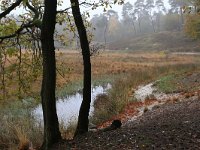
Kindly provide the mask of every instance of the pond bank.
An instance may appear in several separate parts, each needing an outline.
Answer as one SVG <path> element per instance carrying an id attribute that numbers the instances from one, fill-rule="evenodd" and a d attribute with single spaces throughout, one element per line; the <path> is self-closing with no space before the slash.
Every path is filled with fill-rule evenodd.
<path id="1" fill-rule="evenodd" d="M 156 84 L 156 83 L 160 81 L 156 81 L 146 85 L 142 85 L 132 91 L 131 97 L 134 97 L 135 101 L 130 102 L 124 109 L 121 113 L 115 116 L 114 116 L 109 120 L 100 124 L 98 127 L 98 128 L 102 128 L 107 126 L 111 124 L 112 120 L 116 119 L 120 119 L 124 125 L 135 120 L 139 117 L 141 116 L 148 111 L 152 110 L 153 109 L 158 108 L 162 105 L 168 103 L 176 103 L 182 101 L 183 101 L 187 98 L 191 97 L 195 95 L 197 96 L 198 95 L 198 91 L 189 92 L 169 93 L 167 94 L 162 92 L 157 89 Z"/>

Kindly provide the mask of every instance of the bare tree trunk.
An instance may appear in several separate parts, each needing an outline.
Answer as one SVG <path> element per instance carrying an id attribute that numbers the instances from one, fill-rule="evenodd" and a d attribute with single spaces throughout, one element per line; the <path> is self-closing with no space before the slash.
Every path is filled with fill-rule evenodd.
<path id="1" fill-rule="evenodd" d="M 138 18 L 139 31 L 141 34 L 141 20 L 139 15 Z"/>
<path id="2" fill-rule="evenodd" d="M 90 54 L 89 43 L 87 37 L 86 29 L 84 25 L 80 11 L 79 5 L 79 1 L 77 0 L 69 0 L 71 1 L 72 11 L 80 39 L 80 42 L 82 51 L 84 67 L 84 82 L 83 95 L 83 99 L 79 113 L 78 122 L 77 128 L 76 129 L 75 136 L 77 136 L 84 133 L 88 131 L 88 127 L 89 119 L 88 119 L 90 107 L 91 97 L 91 71 Z"/>
<path id="3" fill-rule="evenodd" d="M 181 15 L 180 22 L 180 31 L 183 27 L 184 21 L 183 11 L 181 7 L 180 10 L 180 17 Z"/>
<path id="4" fill-rule="evenodd" d="M 150 18 L 152 26 L 154 33 L 156 32 L 155 29 L 154 21 L 153 20 L 152 16 L 150 16 Z"/>
<path id="5" fill-rule="evenodd" d="M 57 142 L 61 139 L 61 135 L 59 129 L 59 125 L 56 110 L 55 88 L 56 82 L 56 66 L 55 55 L 54 38 L 54 34 L 56 19 L 56 12 L 57 0 L 45 0 L 45 7 L 42 24 L 41 37 L 42 48 L 43 62 L 43 75 L 42 86 L 41 95 L 43 112 L 44 122 L 44 140 L 41 149 L 46 150 L 48 150 L 53 144 Z"/>
<path id="6" fill-rule="evenodd" d="M 157 14 L 156 20 L 157 32 L 161 31 L 160 30 L 160 14 Z"/>
<path id="7" fill-rule="evenodd" d="M 137 34 L 136 29 L 135 23 L 133 19 L 132 21 L 133 29 L 134 29 L 134 33 Z"/>

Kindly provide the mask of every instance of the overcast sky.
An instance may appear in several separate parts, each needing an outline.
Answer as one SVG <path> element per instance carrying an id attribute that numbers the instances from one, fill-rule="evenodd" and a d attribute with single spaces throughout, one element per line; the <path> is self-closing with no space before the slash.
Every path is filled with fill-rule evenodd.
<path id="1" fill-rule="evenodd" d="M 84 11 L 89 11 L 91 17 L 96 14 L 100 14 L 104 13 L 103 11 L 103 7 L 100 7 L 94 10 L 90 10 L 92 9 L 90 8 L 81 7 L 81 11 L 83 12 Z M 121 16 L 122 8 L 123 5 L 120 5 L 116 4 L 111 7 L 113 8 L 108 8 L 114 10 L 117 12 L 118 12 L 119 16 Z M 68 0 L 63 0 L 64 2 L 61 8 L 59 5 L 58 9 L 63 9 L 69 7 L 70 7 L 70 1 Z M 20 14 L 24 12 L 25 11 L 21 8 L 17 8 L 13 13 L 17 14 L 21 13 Z M 127 2 L 131 2 L 129 3 L 134 4 L 136 0 L 125 0 L 125 4 Z M 94 1 L 98 2 L 100 0 L 85 0 L 88 2 L 94 2 Z M 168 8 L 169 4 L 168 6 L 168 0 L 163 0 L 165 4 Z M 84 0 L 79 0 L 80 2 Z"/>
<path id="2" fill-rule="evenodd" d="M 97 14 L 102 14 L 103 12 L 103 7 L 100 7 L 94 10 L 91 10 L 91 8 L 87 8 L 81 7 L 81 10 L 84 11 L 86 10 L 90 12 L 92 17 L 93 15 Z M 122 9 L 123 5 L 120 5 L 116 4 L 111 6 L 113 7 L 109 9 L 111 9 L 114 10 L 118 12 L 119 16 L 121 16 Z M 125 0 L 125 3 L 129 2 L 130 3 L 134 5 L 134 4 L 136 0 Z M 69 7 L 70 5 L 70 1 L 68 0 L 63 0 L 66 2 L 63 4 Z M 168 0 L 163 0 L 164 3 L 166 7 L 169 7 Z M 97 2 L 100 0 L 88 0 L 86 1 L 90 1 L 94 2 L 92 1 L 97 1 Z M 79 0 L 80 2 L 85 0 Z"/>

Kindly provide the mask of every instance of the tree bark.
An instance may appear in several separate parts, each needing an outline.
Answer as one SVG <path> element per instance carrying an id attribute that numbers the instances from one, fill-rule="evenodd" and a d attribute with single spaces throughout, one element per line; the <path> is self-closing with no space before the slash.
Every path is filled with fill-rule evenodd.
<path id="1" fill-rule="evenodd" d="M 76 127 L 75 137 L 88 131 L 88 127 L 89 119 L 88 119 L 90 107 L 91 97 L 91 72 L 90 53 L 89 44 L 86 31 L 80 11 L 79 5 L 79 1 L 77 0 L 69 0 L 71 1 L 72 11 L 74 18 L 75 23 L 77 28 L 80 39 L 80 41 L 82 52 L 84 68 L 84 72 L 83 93 L 83 99 L 79 113 L 78 122 L 77 129 Z"/>
<path id="2" fill-rule="evenodd" d="M 45 8 L 42 22 L 41 39 L 42 46 L 43 64 L 43 73 L 42 88 L 41 93 L 42 105 L 44 121 L 44 140 L 41 149 L 46 150 L 50 148 L 53 144 L 57 142 L 61 139 L 61 135 L 59 129 L 59 125 L 56 110 L 55 88 L 56 84 L 56 66 L 55 55 L 54 38 L 54 34 L 56 19 L 56 14 L 57 0 L 45 0 Z"/>

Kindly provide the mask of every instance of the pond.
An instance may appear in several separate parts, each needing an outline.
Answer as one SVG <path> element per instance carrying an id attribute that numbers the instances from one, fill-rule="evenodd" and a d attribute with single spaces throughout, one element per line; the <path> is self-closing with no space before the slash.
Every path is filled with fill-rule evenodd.
<path id="1" fill-rule="evenodd" d="M 81 93 L 79 92 L 76 93 L 76 94 L 69 96 L 63 99 L 58 99 L 56 103 L 57 111 L 58 118 L 59 122 L 63 122 L 66 126 L 67 127 L 72 122 L 74 122 L 78 120 L 78 116 L 80 107 L 81 106 L 82 98 L 83 98 Z M 96 86 L 92 88 L 91 103 L 90 112 L 90 116 L 92 116 L 92 111 L 93 113 L 94 109 L 93 105 L 97 95 L 106 93 L 109 88 L 110 90 L 111 86 L 112 85 L 108 84 L 105 86 Z M 38 122 L 42 122 L 43 121 L 43 117 L 42 106 L 40 105 L 33 110 L 33 114 L 36 118 Z"/>

